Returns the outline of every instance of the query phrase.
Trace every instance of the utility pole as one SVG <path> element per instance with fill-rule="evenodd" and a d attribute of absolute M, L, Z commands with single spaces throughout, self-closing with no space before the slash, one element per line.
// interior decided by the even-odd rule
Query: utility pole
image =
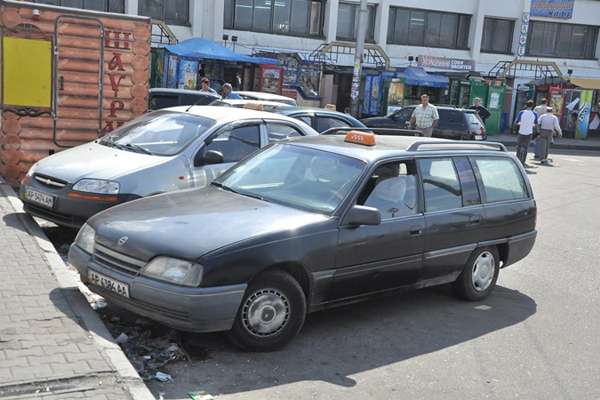
<path fill-rule="evenodd" d="M 368 11 L 367 0 L 361 0 L 359 10 L 358 27 L 354 62 L 353 77 L 351 91 L 352 106 L 351 111 L 354 116 L 358 116 L 359 112 L 359 97 L 362 66 L 365 40 L 368 22 Z"/>

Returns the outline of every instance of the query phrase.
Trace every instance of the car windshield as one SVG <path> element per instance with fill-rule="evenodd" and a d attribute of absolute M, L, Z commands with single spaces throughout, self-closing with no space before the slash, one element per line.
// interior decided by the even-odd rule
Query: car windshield
<path fill-rule="evenodd" d="M 278 144 L 268 148 L 234 167 L 215 181 L 215 185 L 238 193 L 297 208 L 328 214 L 333 212 L 347 195 L 365 168 L 366 164 L 359 160 L 333 153 L 291 144 Z"/>
<path fill-rule="evenodd" d="M 176 112 L 163 112 L 162 111 L 147 114 L 113 131 L 101 139 L 100 144 L 134 152 L 164 156 L 170 156 L 178 153 L 194 140 L 215 124 L 216 120 L 191 114 Z"/>

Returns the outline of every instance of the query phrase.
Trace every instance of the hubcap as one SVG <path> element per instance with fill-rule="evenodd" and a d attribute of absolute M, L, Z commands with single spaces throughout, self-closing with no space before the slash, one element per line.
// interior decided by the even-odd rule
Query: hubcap
<path fill-rule="evenodd" d="M 472 279 L 473 287 L 478 291 L 484 291 L 488 289 L 492 282 L 494 276 L 495 270 L 495 260 L 493 255 L 490 251 L 485 251 L 480 254 L 475 261 L 473 266 L 472 275 Z"/>
<path fill-rule="evenodd" d="M 274 335 L 280 331 L 288 322 L 290 309 L 289 303 L 286 297 L 281 293 L 274 289 L 262 289 L 249 296 L 244 304 L 242 311 L 242 321 L 245 328 L 254 335 L 262 337 Z"/>

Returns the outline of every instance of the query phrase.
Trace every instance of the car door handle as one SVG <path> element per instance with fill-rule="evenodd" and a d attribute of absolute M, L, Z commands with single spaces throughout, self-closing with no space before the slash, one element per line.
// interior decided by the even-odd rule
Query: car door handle
<path fill-rule="evenodd" d="M 414 228 L 416 229 L 411 229 L 409 232 L 411 236 L 418 236 L 422 234 L 422 229 L 418 228 Z"/>
<path fill-rule="evenodd" d="M 471 216 L 469 219 L 469 224 L 472 225 L 476 225 L 481 223 L 481 216 Z"/>

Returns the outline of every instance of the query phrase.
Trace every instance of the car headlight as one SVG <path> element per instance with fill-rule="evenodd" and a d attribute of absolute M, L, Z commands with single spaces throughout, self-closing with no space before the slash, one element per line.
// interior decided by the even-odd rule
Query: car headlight
<path fill-rule="evenodd" d="M 118 182 L 104 180 L 92 179 L 80 179 L 73 187 L 74 191 L 86 192 L 100 194 L 107 194 L 114 195 L 119 193 L 120 186 Z"/>
<path fill-rule="evenodd" d="M 169 282 L 184 286 L 195 287 L 199 286 L 202 279 L 203 270 L 202 266 L 189 261 L 166 257 L 156 257 L 145 266 L 141 273 L 144 276 L 150 277 Z"/>
<path fill-rule="evenodd" d="M 94 250 L 95 235 L 95 231 L 89 224 L 84 224 L 79 231 L 76 237 L 75 241 L 76 245 L 85 251 L 91 254 Z"/>

